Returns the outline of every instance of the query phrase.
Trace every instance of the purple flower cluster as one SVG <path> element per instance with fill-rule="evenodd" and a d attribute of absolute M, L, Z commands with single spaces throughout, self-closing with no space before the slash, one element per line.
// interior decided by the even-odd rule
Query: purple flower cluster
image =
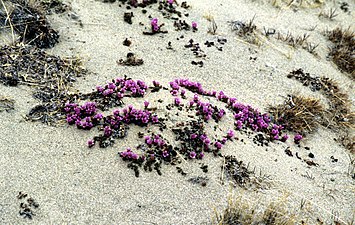
<path fill-rule="evenodd" d="M 167 144 L 166 143 L 159 135 L 155 135 L 151 136 L 146 136 L 144 137 L 145 141 L 146 144 L 150 147 L 154 146 L 162 148 L 163 147 Z"/>
<path fill-rule="evenodd" d="M 200 101 L 198 96 L 199 95 L 195 94 L 193 99 L 190 102 L 190 107 L 193 107 L 196 103 L 196 111 L 197 109 L 196 115 L 201 115 L 204 119 L 206 121 L 211 120 L 209 119 L 213 118 L 217 121 L 218 121 L 226 114 L 225 110 L 221 109 L 219 109 L 208 102 L 205 103 Z"/>
<path fill-rule="evenodd" d="M 131 148 L 127 148 L 126 150 L 120 153 L 120 156 L 125 160 L 138 160 L 139 158 L 138 154 L 137 154 L 133 152 L 132 152 Z"/>
<path fill-rule="evenodd" d="M 91 139 L 90 138 L 87 142 L 88 147 L 90 148 L 94 146 L 95 145 L 95 141 Z"/>
<path fill-rule="evenodd" d="M 101 113 L 95 113 L 97 112 L 96 103 L 92 102 L 87 102 L 82 105 L 83 106 L 78 106 L 78 104 L 72 103 L 66 103 L 65 106 L 64 110 L 66 114 L 66 120 L 69 125 L 75 124 L 78 128 L 83 129 L 88 129 L 88 130 L 95 126 L 103 117 Z"/>
<path fill-rule="evenodd" d="M 154 32 L 158 32 L 160 30 L 160 26 L 158 24 L 158 19 L 157 18 L 153 18 L 151 21 L 152 31 Z"/>
<path fill-rule="evenodd" d="M 197 82 L 193 82 L 188 79 L 175 79 L 174 81 L 170 82 L 170 86 L 175 90 L 179 90 L 180 87 L 183 87 L 191 91 L 199 94 L 208 96 L 212 96 L 216 97 L 217 92 L 215 91 L 205 91 L 202 87 L 201 83 Z"/>
<path fill-rule="evenodd" d="M 124 110 L 118 110 L 118 109 L 113 111 L 113 116 L 106 118 L 106 122 L 114 126 L 122 122 L 126 124 L 130 124 L 132 123 L 141 126 L 145 126 L 150 122 L 154 123 L 158 123 L 159 121 L 157 115 L 153 115 L 150 111 L 146 110 L 136 109 L 131 105 L 127 106 L 129 107 L 122 109 Z"/>
<path fill-rule="evenodd" d="M 294 142 L 298 144 L 303 138 L 304 137 L 300 134 L 296 134 L 294 137 Z"/>
<path fill-rule="evenodd" d="M 171 145 L 168 145 L 166 141 L 159 135 L 155 134 L 151 135 L 153 136 L 145 136 L 144 139 L 146 144 L 149 148 L 148 152 L 147 150 L 146 153 L 147 159 L 154 160 L 155 160 L 156 157 L 160 158 L 166 161 L 170 161 L 172 155 L 176 155 L 176 152 L 172 150 Z M 175 154 L 172 153 L 175 152 Z"/>
<path fill-rule="evenodd" d="M 147 86 L 143 81 L 139 80 L 136 81 L 131 79 L 122 78 L 118 78 L 111 82 L 107 83 L 104 87 L 100 86 L 96 87 L 97 92 L 105 97 L 107 96 L 114 97 L 121 99 L 126 95 L 130 95 L 134 97 L 141 97 L 145 94 L 148 87 Z"/>
<path fill-rule="evenodd" d="M 275 124 L 271 124 L 271 118 L 266 114 L 261 114 L 257 109 L 253 109 L 251 106 L 238 103 L 236 98 L 230 97 L 226 95 L 222 90 L 217 95 L 217 91 L 208 91 L 204 90 L 201 84 L 197 82 L 193 82 L 187 79 L 176 79 L 169 84 L 173 90 L 171 91 L 176 91 L 183 87 L 195 93 L 203 95 L 207 96 L 211 96 L 216 98 L 220 101 L 226 103 L 229 108 L 234 112 L 235 124 L 237 130 L 241 130 L 243 127 L 247 127 L 255 131 L 259 131 L 263 132 L 268 133 L 273 140 L 280 140 L 285 142 L 288 138 L 288 135 L 282 135 L 282 131 L 284 128 L 284 126 Z M 211 106 L 210 103 L 203 103 L 199 101 L 198 97 L 199 96 L 195 94 L 194 99 L 190 101 L 190 108 L 195 104 L 197 105 L 198 113 L 199 115 L 203 115 L 206 121 L 210 119 L 214 114 L 218 120 L 225 115 L 225 111 L 222 109 L 216 112 L 214 107 Z"/>

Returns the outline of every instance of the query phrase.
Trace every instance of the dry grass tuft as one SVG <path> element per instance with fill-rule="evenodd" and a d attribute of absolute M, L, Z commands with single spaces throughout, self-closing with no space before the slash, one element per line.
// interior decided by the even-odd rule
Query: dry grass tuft
<path fill-rule="evenodd" d="M 349 135 L 351 130 L 355 129 L 355 113 L 350 110 L 351 103 L 347 94 L 342 91 L 339 87 L 338 83 L 328 78 L 324 77 L 312 77 L 309 73 L 305 73 L 302 69 L 298 69 L 291 72 L 287 77 L 295 79 L 300 82 L 305 86 L 309 87 L 313 91 L 319 91 L 322 95 L 326 97 L 328 101 L 328 107 L 321 116 L 322 116 L 322 119 L 318 121 L 320 124 L 327 128 L 335 128 L 338 132 L 340 136 L 339 140 L 340 140 L 343 145 L 352 152 L 355 153 L 354 145 L 352 140 L 354 140 L 354 136 Z"/>
<path fill-rule="evenodd" d="M 325 36 L 334 44 L 330 50 L 329 55 L 340 70 L 350 74 L 351 79 L 355 79 L 355 59 L 354 55 L 355 49 L 355 36 L 353 31 L 350 31 L 350 28 L 344 30 L 338 27 L 331 31 L 326 31 Z"/>
<path fill-rule="evenodd" d="M 233 31 L 240 37 L 244 39 L 248 43 L 260 46 L 261 44 L 261 42 L 258 37 L 257 32 L 256 34 L 257 27 L 254 22 L 255 18 L 255 14 L 254 17 L 250 20 L 248 22 L 238 21 L 239 20 L 234 21 L 230 21 L 228 22 L 232 30 Z"/>
<path fill-rule="evenodd" d="M 73 83 L 77 81 L 78 77 L 85 75 L 87 71 L 82 66 L 82 61 L 78 58 L 62 58 L 48 54 L 45 51 L 30 45 L 17 44 L 12 46 L 4 46 L 0 47 L 0 64 L 3 65 L 0 69 L 0 83 L 1 83 L 7 86 L 28 85 L 34 88 L 33 97 L 37 99 L 42 103 L 31 110 L 28 117 L 32 120 L 40 120 L 45 123 L 51 124 L 58 120 L 63 119 L 60 113 L 64 104 L 61 103 L 66 102 L 65 97 L 69 95 L 69 93 L 73 91 L 72 87 Z"/>
<path fill-rule="evenodd" d="M 292 35 L 289 31 L 286 35 L 284 35 L 279 32 L 278 31 L 277 38 L 277 39 L 282 41 L 295 48 L 299 46 L 302 47 L 304 47 L 306 43 L 307 45 L 307 40 L 309 37 L 310 36 L 306 33 L 302 35 L 298 36 L 296 36 Z"/>
<path fill-rule="evenodd" d="M 221 213 L 215 212 L 214 220 L 214 224 L 223 225 L 238 225 L 251 224 L 276 225 L 292 225 L 296 224 L 295 216 L 286 210 L 285 200 L 281 200 L 277 202 L 269 204 L 266 209 L 263 210 L 255 204 L 255 205 L 250 204 L 248 200 L 245 199 L 244 200 L 241 195 L 233 199 L 230 195 L 228 198 L 228 205 L 226 209 Z"/>
<path fill-rule="evenodd" d="M 236 157 L 231 155 L 224 157 L 224 161 L 222 166 L 221 169 L 222 169 L 221 180 L 222 184 L 224 184 L 224 179 L 228 180 L 230 182 L 234 185 L 232 186 L 237 186 L 241 187 L 245 189 L 254 188 L 258 189 L 265 188 L 268 186 L 268 176 L 264 175 L 261 174 L 257 176 L 254 167 L 254 170 L 249 170 L 249 165 L 247 165 L 242 161 L 238 161 Z"/>
<path fill-rule="evenodd" d="M 306 97 L 295 95 L 289 95 L 287 99 L 284 103 L 277 106 L 270 106 L 269 111 L 274 116 L 274 120 L 281 124 L 284 124 L 286 129 L 299 133 L 305 134 L 313 132 L 316 130 L 322 120 L 323 115 L 324 111 L 324 107 L 321 105 L 319 100 L 314 98 Z"/>

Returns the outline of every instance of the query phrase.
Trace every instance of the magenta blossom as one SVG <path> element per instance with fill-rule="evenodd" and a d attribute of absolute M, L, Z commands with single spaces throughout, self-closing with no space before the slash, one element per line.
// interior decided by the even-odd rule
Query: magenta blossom
<path fill-rule="evenodd" d="M 286 134 L 282 136 L 281 140 L 282 142 L 286 142 L 288 140 L 289 136 Z"/>
<path fill-rule="evenodd" d="M 149 106 L 149 102 L 148 101 L 144 101 L 144 107 L 147 108 Z"/>
<path fill-rule="evenodd" d="M 191 153 L 190 151 L 189 157 L 192 159 L 196 158 L 196 154 L 193 150 Z"/>
<path fill-rule="evenodd" d="M 227 134 L 227 138 L 232 138 L 234 135 L 234 131 L 232 130 L 228 130 Z"/>
<path fill-rule="evenodd" d="M 223 144 L 217 141 L 216 143 L 215 141 L 215 146 L 219 151 L 223 146 Z"/>
<path fill-rule="evenodd" d="M 294 141 L 297 143 L 304 138 L 303 137 L 301 134 L 296 134 L 294 137 Z"/>
<path fill-rule="evenodd" d="M 177 105 L 177 106 L 181 104 L 181 99 L 179 98 L 175 98 L 174 101 L 175 105 Z"/>
<path fill-rule="evenodd" d="M 94 146 L 95 144 L 94 140 L 90 139 L 87 141 L 88 148 L 89 147 L 90 148 Z"/>
<path fill-rule="evenodd" d="M 192 27 L 193 29 L 197 29 L 197 22 L 193 21 L 192 23 Z"/>

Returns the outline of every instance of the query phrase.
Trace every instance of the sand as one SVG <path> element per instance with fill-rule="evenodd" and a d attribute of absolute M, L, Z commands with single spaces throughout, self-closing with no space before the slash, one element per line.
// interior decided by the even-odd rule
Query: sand
<path fill-rule="evenodd" d="M 222 160 L 209 154 L 203 161 L 189 161 L 180 165 L 188 173 L 186 177 L 179 175 L 174 167 L 163 165 L 163 176 L 142 171 L 138 179 L 116 153 L 137 144 L 134 134 L 106 149 L 95 148 L 88 149 L 85 142 L 96 133 L 76 129 L 72 126 L 51 127 L 44 124 L 25 121 L 23 117 L 37 102 L 31 96 L 30 87 L 6 87 L 0 84 L 0 94 L 16 99 L 15 110 L 10 112 L 1 112 L 0 128 L 0 224 L 21 224 L 25 223 L 44 224 L 211 224 L 215 208 L 220 211 L 226 206 L 229 193 L 242 193 L 251 202 L 263 207 L 269 203 L 286 196 L 289 209 L 296 212 L 300 211 L 301 201 L 306 200 L 305 209 L 301 217 L 308 224 L 315 224 L 315 219 L 320 218 L 328 223 L 334 222 L 334 215 L 342 223 L 350 223 L 355 211 L 355 190 L 351 160 L 353 156 L 335 140 L 337 133 L 329 129 L 320 128 L 300 144 L 311 149 L 299 148 L 291 141 L 285 143 L 277 142 L 271 144 L 268 148 L 257 146 L 243 134 L 237 133 L 237 137 L 246 139 L 244 143 L 237 141 L 229 143 L 222 149 L 222 154 L 231 154 L 267 176 L 265 188 L 243 191 L 241 187 L 230 188 L 228 184 L 221 184 L 220 179 Z M 338 9 L 338 16 L 332 21 L 317 17 L 321 9 L 299 8 L 295 10 L 284 5 L 279 10 L 266 1 L 205 0 L 190 0 L 189 21 L 197 21 L 198 32 L 175 31 L 171 21 L 161 18 L 160 13 L 154 10 L 146 15 L 141 14 L 139 9 L 134 9 L 133 26 L 125 23 L 122 16 L 126 9 L 118 7 L 118 2 L 110 4 L 92 0 L 68 0 L 73 11 L 62 14 L 53 14 L 48 17 L 54 29 L 60 30 L 60 42 L 47 52 L 64 57 L 79 56 L 85 60 L 84 65 L 91 73 L 74 84 L 75 88 L 85 92 L 90 91 L 96 86 L 114 78 L 126 75 L 134 79 L 141 79 L 147 82 L 158 80 L 166 86 L 175 78 L 186 78 L 201 82 L 206 89 L 224 90 L 228 95 L 237 97 L 238 101 L 248 104 L 265 112 L 269 104 L 281 103 L 287 94 L 298 92 L 305 96 L 322 97 L 319 93 L 313 92 L 299 83 L 286 77 L 290 71 L 299 68 L 316 76 L 325 76 L 336 80 L 344 91 L 348 93 L 354 106 L 354 82 L 327 59 L 327 48 L 330 44 L 321 33 L 324 29 L 332 29 L 338 26 L 349 27 L 354 17 L 354 2 L 348 1 L 351 13 L 345 13 Z M 289 31 L 298 35 L 309 32 L 311 41 L 319 44 L 317 57 L 302 49 L 295 49 L 275 39 L 266 40 L 260 47 L 247 43 L 233 33 L 227 22 L 233 20 L 250 21 L 255 14 L 255 25 L 262 31 L 263 27 L 272 28 L 285 33 Z M 31 221 L 23 218 L 18 214 L 20 201 L 16 197 L 21 190 L 34 198 L 40 205 Z M 166 23 L 165 28 L 170 33 L 151 36 L 141 35 L 144 28 L 137 23 L 149 24 L 148 14 Z M 191 64 L 191 60 L 197 60 L 189 49 L 183 48 L 191 38 L 199 43 L 207 55 L 202 68 Z M 125 57 L 129 51 L 144 59 L 144 65 L 135 67 L 118 66 L 116 61 Z M 315 156 L 314 161 L 320 166 L 310 166 L 295 157 L 286 156 L 284 150 L 288 147 L 305 159 L 311 151 Z M 202 45 L 207 40 L 214 41 L 219 37 L 228 39 L 222 51 Z M 203 16 L 209 14 L 214 16 L 218 28 L 215 35 L 206 33 L 210 24 Z M 205 187 L 186 181 L 195 176 L 206 176 L 210 179 Z M 83 28 L 67 14 L 75 13 L 82 22 Z M 126 37 L 133 41 L 131 47 L 122 46 L 122 42 Z M 203 173 L 199 163 L 209 164 L 209 173 Z M 330 1 L 322 8 L 339 7 L 338 3 Z M 170 40 L 174 51 L 166 49 Z M 164 102 L 172 101 L 172 97 L 164 96 Z M 306 30 L 315 25 L 316 29 L 311 32 Z M 332 163 L 331 156 L 338 159 L 337 163 Z M 315 179 L 306 178 L 307 174 Z"/>

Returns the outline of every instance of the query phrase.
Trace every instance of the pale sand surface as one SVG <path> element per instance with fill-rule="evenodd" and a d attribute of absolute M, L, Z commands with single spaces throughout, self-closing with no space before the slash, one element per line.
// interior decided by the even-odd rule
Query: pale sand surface
<path fill-rule="evenodd" d="M 171 21 L 162 19 L 170 33 L 152 36 L 141 35 L 144 27 L 137 24 L 141 21 L 149 25 L 148 16 L 140 13 L 140 9 L 134 9 L 133 26 L 123 22 L 122 14 L 128 10 L 118 7 L 118 3 L 109 4 L 91 0 L 71 0 L 72 11 L 78 15 L 83 24 L 83 29 L 65 13 L 48 17 L 54 28 L 61 32 L 60 42 L 49 53 L 64 56 L 78 55 L 86 60 L 84 66 L 92 73 L 76 82 L 74 87 L 84 92 L 90 91 L 97 85 L 124 75 L 149 82 L 157 79 L 164 85 L 176 78 L 188 78 L 194 81 L 200 81 L 206 89 L 224 90 L 228 95 L 237 97 L 239 101 L 265 111 L 268 105 L 282 102 L 285 95 L 296 92 L 306 96 L 323 97 L 285 76 L 294 69 L 301 68 L 315 76 L 325 76 L 336 80 L 344 91 L 348 93 L 354 106 L 355 95 L 354 82 L 338 70 L 334 64 L 326 60 L 327 47 L 330 43 L 320 34 L 325 28 L 332 29 L 339 25 L 349 27 L 355 13 L 347 14 L 340 11 L 334 22 L 318 18 L 319 9 L 300 9 L 296 12 L 289 8 L 277 9 L 261 1 L 216 0 L 212 1 L 198 0 L 188 1 L 191 6 L 189 20 L 198 21 L 199 32 L 174 31 Z M 0 122 L 0 144 L 1 148 L 0 167 L 0 224 L 20 224 L 24 223 L 47 224 L 210 224 L 214 206 L 220 210 L 225 206 L 228 194 L 231 190 L 228 185 L 219 183 L 221 159 L 208 155 L 202 162 L 209 165 L 209 172 L 205 175 L 200 168 L 199 161 L 189 161 L 180 165 L 189 174 L 185 177 L 178 174 L 173 166 L 163 166 L 163 176 L 142 171 L 138 179 L 116 153 L 138 143 L 133 129 L 129 130 L 131 136 L 106 149 L 94 148 L 89 150 L 85 144 L 96 132 L 78 130 L 71 126 L 50 127 L 40 123 L 25 122 L 22 116 L 37 102 L 31 97 L 30 88 L 24 86 L 13 88 L 0 85 L 0 93 L 16 99 L 15 110 L 9 113 L 2 112 Z M 330 221 L 334 213 L 343 221 L 350 221 L 355 211 L 354 181 L 349 174 L 351 159 L 348 151 L 333 140 L 338 134 L 321 127 L 315 134 L 308 137 L 301 145 L 309 147 L 315 156 L 314 161 L 320 165 L 312 168 L 295 157 L 288 157 L 284 151 L 288 145 L 293 152 L 298 152 L 303 159 L 310 151 L 297 147 L 290 141 L 286 143 L 273 143 L 267 148 L 257 146 L 244 135 L 237 133 L 238 138 L 244 138 L 245 143 L 237 141 L 226 144 L 221 153 L 234 155 L 268 176 L 267 187 L 261 190 L 251 190 L 242 192 L 252 201 L 262 206 L 287 194 L 290 209 L 296 211 L 300 208 L 301 200 L 306 199 L 307 211 L 304 218 L 322 217 L 325 221 Z M 312 42 L 319 43 L 319 58 L 301 49 L 293 49 L 274 39 L 270 41 L 284 51 L 292 53 L 290 60 L 267 43 L 259 47 L 239 41 L 226 22 L 232 20 L 249 21 L 255 15 L 255 23 L 259 29 L 271 27 L 283 32 L 290 31 L 298 35 L 308 32 Z M 26 192 L 40 204 L 32 221 L 19 217 L 19 201 L 16 197 L 19 191 Z M 202 68 L 191 65 L 191 61 L 196 59 L 190 50 L 183 47 L 192 38 L 199 43 L 208 56 Z M 144 65 L 137 67 L 118 66 L 115 61 L 125 57 L 129 50 L 144 60 Z M 216 40 L 217 36 L 228 39 L 222 51 L 202 45 L 207 40 Z M 210 23 L 202 17 L 207 13 L 214 15 L 218 28 L 216 35 L 206 34 Z M 207 176 L 209 181 L 206 187 L 189 183 L 187 179 L 195 176 Z M 122 41 L 127 37 L 132 40 L 132 47 L 123 46 Z M 170 40 L 175 51 L 165 50 Z M 305 30 L 314 25 L 318 25 L 315 31 L 311 32 Z M 304 177 L 306 173 L 312 174 L 314 181 Z M 335 163 L 331 163 L 331 155 L 340 160 Z M 163 99 L 169 103 L 173 100 L 168 95 Z M 355 10 L 353 2 L 349 1 L 351 11 Z M 241 192 L 241 188 L 233 188 L 231 192 Z M 161 18 L 159 11 L 151 16 Z M 257 56 L 256 62 L 248 59 Z M 185 38 L 177 40 L 183 34 Z"/>

